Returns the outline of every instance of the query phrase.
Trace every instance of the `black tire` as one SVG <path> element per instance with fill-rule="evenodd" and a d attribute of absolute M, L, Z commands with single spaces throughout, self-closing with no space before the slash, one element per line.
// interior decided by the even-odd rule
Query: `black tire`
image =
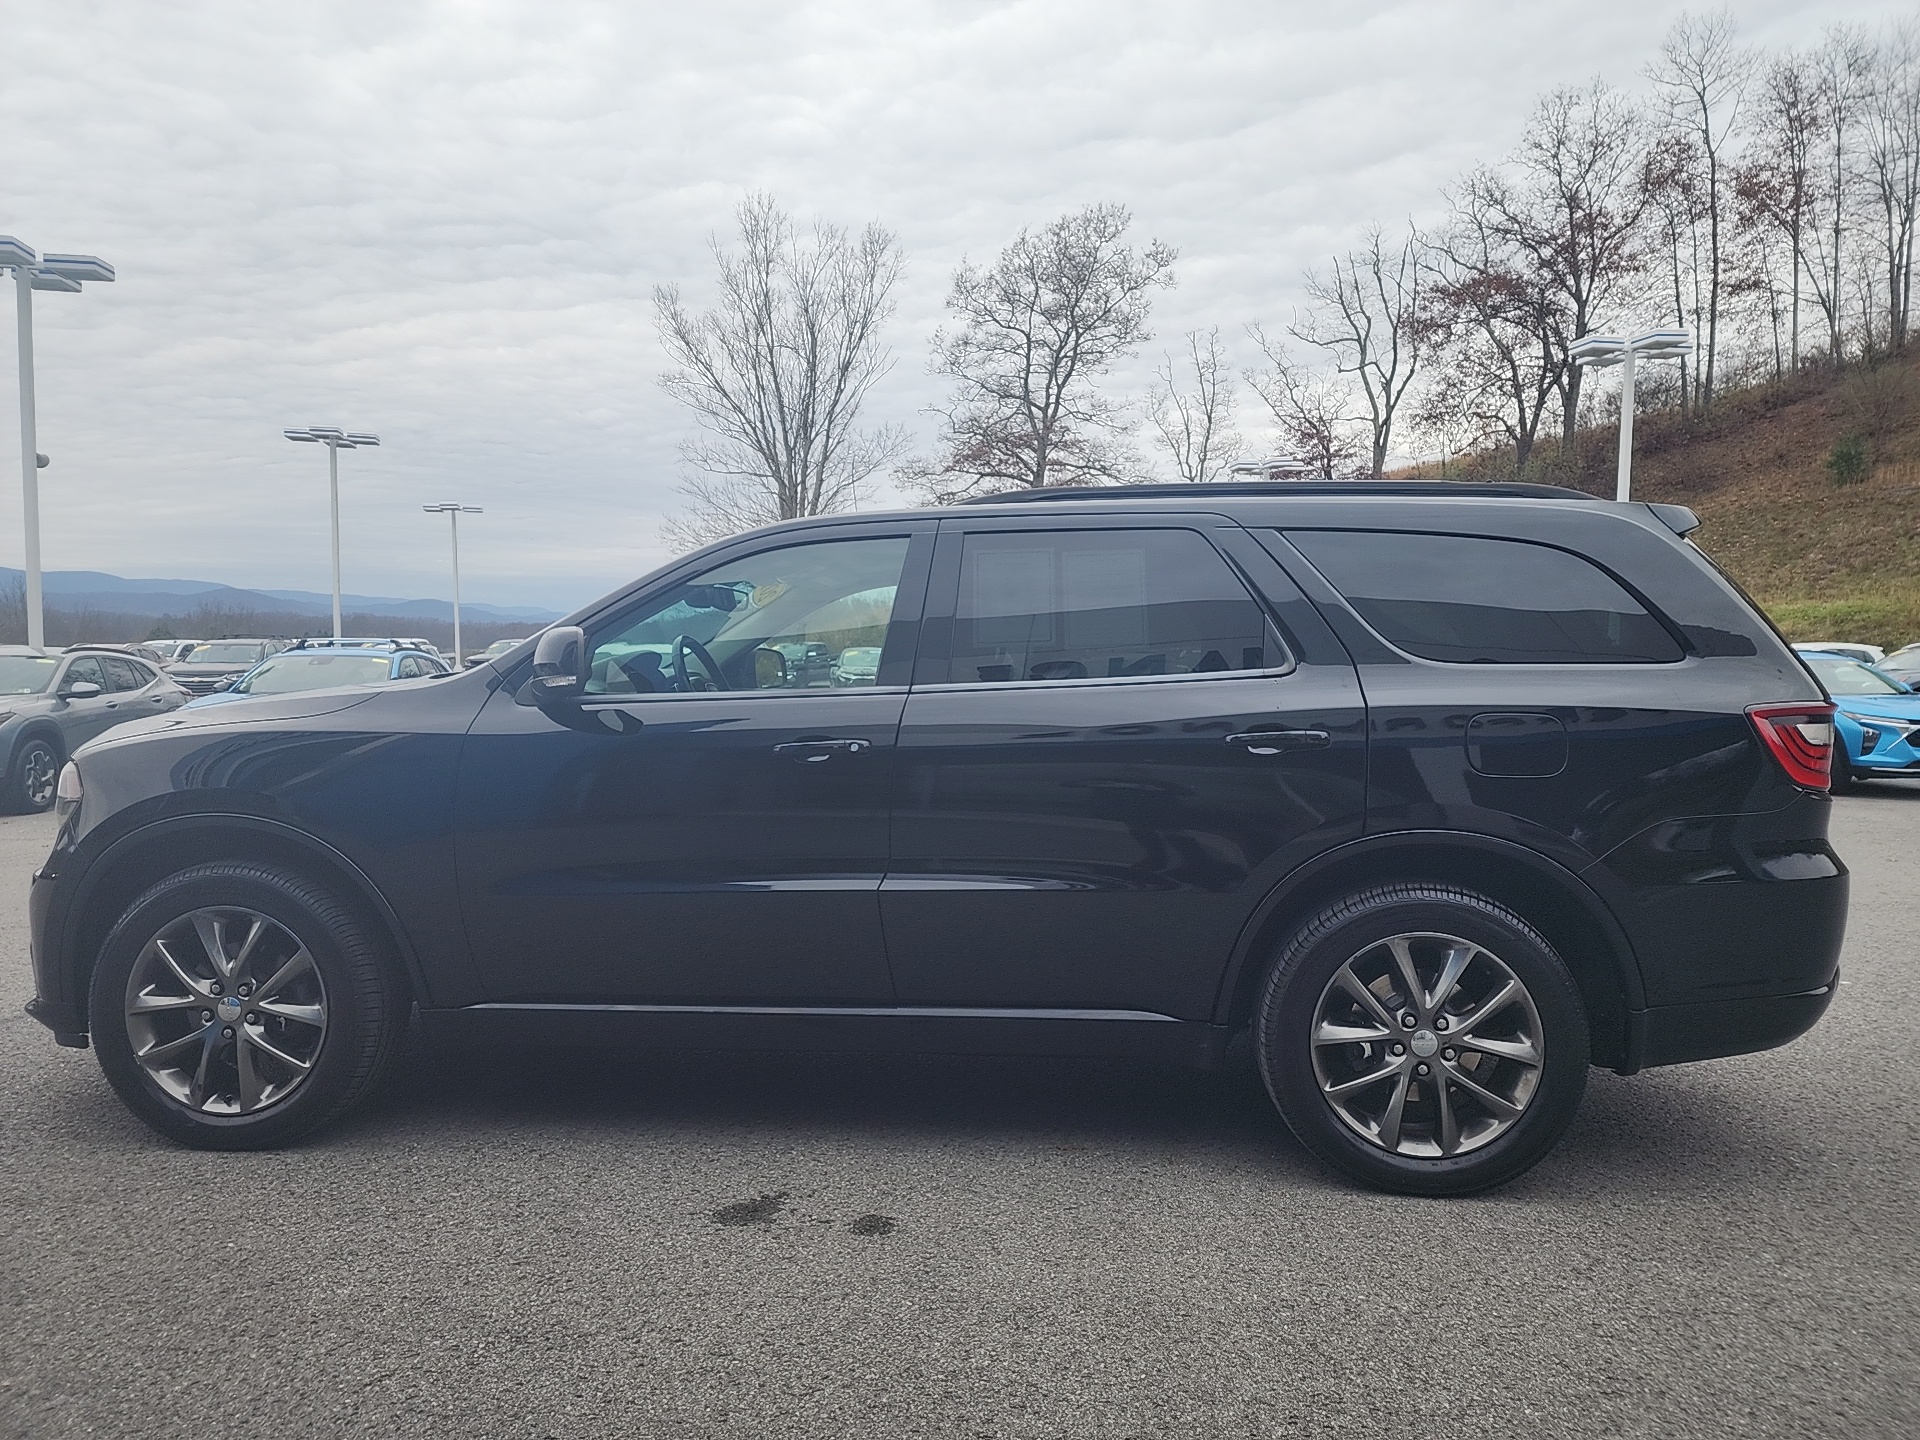
<path fill-rule="evenodd" d="M 1832 768 L 1829 787 L 1830 793 L 1837 795 L 1855 793 L 1862 782 L 1861 773 L 1853 768 L 1843 756 L 1838 756 Z"/>
<path fill-rule="evenodd" d="M 325 886 L 298 874 L 259 864 L 224 862 L 198 865 L 155 884 L 132 903 L 105 941 L 91 982 L 90 1035 L 103 1072 L 126 1105 L 151 1128 L 182 1144 L 205 1149 L 263 1149 L 285 1144 L 339 1117 L 374 1091 L 393 1063 L 408 1023 L 409 1000 L 386 938 Z M 320 983 L 325 1025 L 307 1058 L 309 1066 L 285 1096 L 246 1113 L 210 1113 L 167 1091 L 137 1058 L 126 1007 L 135 965 L 153 966 L 148 943 L 198 910 L 226 908 L 255 912 L 278 925 L 309 954 Z M 182 1024 L 197 1026 L 197 1016 L 224 1012 L 202 1011 L 185 1014 Z"/>
<path fill-rule="evenodd" d="M 58 746 L 43 736 L 34 735 L 26 738 L 16 747 L 4 784 L 0 789 L 0 801 L 7 813 L 20 814 L 41 813 L 50 808 L 55 800 L 55 786 L 63 760 Z"/>
<path fill-rule="evenodd" d="M 1582 1099 L 1590 1057 L 1589 1031 L 1578 989 L 1563 962 L 1540 934 L 1516 914 L 1484 896 L 1438 883 L 1404 883 L 1371 889 L 1338 900 L 1300 927 L 1283 946 L 1260 995 L 1252 1031 L 1255 1053 L 1267 1091 L 1294 1134 L 1316 1155 L 1349 1177 L 1383 1190 L 1422 1195 L 1458 1195 L 1484 1190 L 1513 1179 L 1543 1158 L 1563 1136 Z M 1341 1047 L 1323 1040 L 1317 1063 L 1315 1040 L 1324 998 L 1330 1005 L 1351 994 L 1334 983 L 1346 965 L 1378 964 L 1383 972 L 1391 961 L 1389 940 L 1410 935 L 1465 940 L 1518 979 L 1533 1010 L 1524 1019 L 1538 1028 L 1537 1067 L 1512 1063 L 1528 1085 L 1518 1118 L 1505 1122 L 1461 1085 L 1442 1080 L 1435 1098 L 1431 1080 L 1408 1078 L 1400 1090 L 1406 1113 L 1447 1111 L 1450 1124 L 1466 1113 L 1494 1137 L 1448 1155 L 1434 1139 L 1434 1155 L 1399 1153 L 1383 1145 L 1384 1123 L 1370 1139 L 1343 1117 L 1323 1091 L 1320 1065 L 1352 1062 L 1360 1076 L 1413 1065 L 1424 1046 L 1463 1038 L 1466 1032 L 1438 1040 L 1423 1018 L 1407 1037 L 1422 1042 L 1410 1048 L 1399 1039 Z M 1505 1061 L 1485 1060 L 1468 1046 L 1438 1051 L 1422 1074 L 1459 1076 L 1468 1064 L 1493 1067 L 1466 1073 L 1491 1077 Z M 1358 1093 L 1390 1096 L 1399 1079 Z M 1440 1061 L 1457 1057 L 1459 1066 L 1443 1070 Z M 1390 1045 L 1400 1045 L 1404 1059 L 1390 1056 Z M 1430 1143 L 1416 1135 L 1407 1146 Z"/>

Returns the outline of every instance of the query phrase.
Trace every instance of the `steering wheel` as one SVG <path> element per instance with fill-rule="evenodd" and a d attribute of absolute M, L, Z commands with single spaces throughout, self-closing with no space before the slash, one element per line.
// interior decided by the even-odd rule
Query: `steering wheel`
<path fill-rule="evenodd" d="M 674 688 L 684 693 L 693 692 L 695 688 L 687 661 L 689 653 L 697 658 L 708 673 L 711 683 L 700 687 L 704 690 L 725 691 L 729 688 L 719 667 L 703 644 L 690 635 L 680 634 L 674 642 L 671 659 Z"/>

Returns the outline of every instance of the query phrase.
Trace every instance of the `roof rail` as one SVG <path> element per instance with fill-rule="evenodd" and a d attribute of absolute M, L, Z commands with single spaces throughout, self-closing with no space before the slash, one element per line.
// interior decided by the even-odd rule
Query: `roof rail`
<path fill-rule="evenodd" d="M 1397 496 L 1409 498 L 1480 498 L 1590 500 L 1596 497 L 1569 488 L 1541 484 L 1438 481 L 1313 481 L 1170 483 L 1106 486 L 1032 488 L 973 497 L 957 502 L 963 506 L 1062 500 L 1195 499 L 1206 497 L 1359 496 Z"/>

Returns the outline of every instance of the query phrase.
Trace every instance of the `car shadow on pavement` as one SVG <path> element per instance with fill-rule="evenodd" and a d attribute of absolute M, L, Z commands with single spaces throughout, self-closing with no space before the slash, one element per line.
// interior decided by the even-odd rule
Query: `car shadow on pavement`
<path fill-rule="evenodd" d="M 1084 1144 L 1147 1144 L 1233 1151 L 1305 1171 L 1316 1168 L 1270 1105 L 1250 1062 L 1238 1054 L 1223 1071 L 1207 1072 L 1144 1062 L 975 1055 L 875 1055 L 844 1053 L 574 1050 L 563 1053 L 440 1040 L 418 1046 L 375 1104 L 348 1124 L 443 1127 L 524 1124 L 670 1130 L 682 1135 L 705 1127 L 737 1139 L 742 1131 L 808 1135 L 920 1137 L 933 1141 L 964 1136 Z"/>
<path fill-rule="evenodd" d="M 417 1050 L 375 1105 L 346 1123 L 353 1131 L 519 1133 L 527 1126 L 576 1134 L 581 1126 L 614 1133 L 713 1134 L 715 1143 L 735 1147 L 762 1137 L 790 1142 L 934 1146 L 960 1139 L 1045 1148 L 1151 1151 L 1199 1166 L 1265 1169 L 1281 1183 L 1358 1191 L 1305 1151 L 1274 1111 L 1244 1053 L 1215 1073 L 1138 1062 L 965 1055 L 887 1056 L 844 1054 L 504 1050 L 442 1041 Z M 1707 1066 L 1623 1078 L 1595 1071 L 1570 1136 L 1539 1168 L 1496 1193 L 1539 1196 L 1645 1193 L 1648 1186 L 1711 1193 L 1750 1188 L 1757 1153 L 1790 1162 L 1813 1143 Z"/>

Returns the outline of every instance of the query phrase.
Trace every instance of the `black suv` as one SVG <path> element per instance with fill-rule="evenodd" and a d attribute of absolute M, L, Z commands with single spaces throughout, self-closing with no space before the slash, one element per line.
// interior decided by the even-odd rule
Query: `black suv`
<path fill-rule="evenodd" d="M 245 1148 L 280 1143 L 343 1112 L 379 1080 L 415 1007 L 427 1028 L 683 1047 L 898 1049 L 1141 1056 L 1215 1066 L 1243 1033 L 1288 1125 L 1327 1162 L 1372 1185 L 1433 1194 L 1486 1188 L 1538 1161 L 1570 1123 L 1590 1064 L 1621 1071 L 1777 1046 L 1811 1027 L 1833 996 L 1849 881 L 1827 842 L 1831 704 L 1775 631 L 1688 540 L 1688 512 L 1525 486 L 1231 484 L 1022 494 L 960 509 L 793 521 L 689 556 L 485 665 L 447 679 L 271 698 L 127 726 L 84 748 L 60 776 L 60 835 L 32 893 L 38 1016 L 66 1045 L 93 1042 L 112 1085 L 146 1122 L 187 1144 Z M 881 650 L 869 683 L 826 686 L 797 662 L 820 648 Z"/>

